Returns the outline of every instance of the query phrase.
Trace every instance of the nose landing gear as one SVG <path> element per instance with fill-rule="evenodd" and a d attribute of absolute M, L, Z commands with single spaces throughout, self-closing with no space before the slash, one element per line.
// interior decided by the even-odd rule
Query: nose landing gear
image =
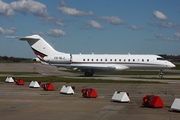
<path fill-rule="evenodd" d="M 163 74 L 163 70 L 160 70 L 159 77 L 162 78 L 163 78 L 164 72 Z"/>

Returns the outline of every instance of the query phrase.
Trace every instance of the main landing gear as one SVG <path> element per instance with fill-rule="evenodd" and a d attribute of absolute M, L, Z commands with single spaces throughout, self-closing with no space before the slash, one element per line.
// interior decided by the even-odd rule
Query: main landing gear
<path fill-rule="evenodd" d="M 161 71 L 160 69 L 159 77 L 162 78 L 163 78 L 163 74 L 164 74 L 162 69 Z"/>
<path fill-rule="evenodd" d="M 91 71 L 88 71 L 84 72 L 84 74 L 85 77 L 89 77 L 93 76 L 94 72 L 93 71 L 89 72 Z"/>

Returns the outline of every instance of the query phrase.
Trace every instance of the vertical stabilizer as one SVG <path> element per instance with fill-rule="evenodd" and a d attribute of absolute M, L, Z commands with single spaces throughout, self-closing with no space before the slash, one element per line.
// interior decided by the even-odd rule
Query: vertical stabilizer
<path fill-rule="evenodd" d="M 41 37 L 38 35 L 33 35 L 31 36 L 27 36 L 19 39 L 19 40 L 23 40 L 28 42 L 35 54 L 39 57 L 44 58 L 46 56 L 52 55 L 54 54 L 61 53 L 57 51 L 50 45 Z"/>

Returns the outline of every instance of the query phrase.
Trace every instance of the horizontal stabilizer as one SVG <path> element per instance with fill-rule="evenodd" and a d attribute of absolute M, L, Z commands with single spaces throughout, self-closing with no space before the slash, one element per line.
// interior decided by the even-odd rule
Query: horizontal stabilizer
<path fill-rule="evenodd" d="M 38 35 L 31 35 L 33 36 L 28 36 L 20 38 L 19 40 L 28 40 L 26 41 L 33 40 L 38 40 L 42 38 Z"/>
<path fill-rule="evenodd" d="M 22 38 L 22 36 L 6 36 L 7 38 L 18 39 Z"/>
<path fill-rule="evenodd" d="M 24 36 L 26 37 L 18 36 L 6 36 L 6 37 L 14 39 L 25 40 L 39 40 L 40 38 L 41 37 L 37 35 L 34 35 L 30 36 Z"/>
<path fill-rule="evenodd" d="M 39 40 L 39 38 L 28 38 L 24 37 L 26 38 L 21 38 L 18 40 Z"/>

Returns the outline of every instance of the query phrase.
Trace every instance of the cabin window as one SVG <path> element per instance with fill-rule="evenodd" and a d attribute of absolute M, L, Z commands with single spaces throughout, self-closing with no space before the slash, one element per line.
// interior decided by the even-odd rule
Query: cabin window
<path fill-rule="evenodd" d="M 163 58 L 157 58 L 157 60 L 166 60 Z"/>
<path fill-rule="evenodd" d="M 144 62 L 144 59 L 142 59 L 142 62 Z"/>
<path fill-rule="evenodd" d="M 85 61 L 85 59 L 82 60 Z"/>
<path fill-rule="evenodd" d="M 112 59 L 109 60 L 112 61 Z"/>
<path fill-rule="evenodd" d="M 101 61 L 103 61 L 102 58 Z"/>
<path fill-rule="evenodd" d="M 130 62 L 130 59 L 127 60 Z"/>
<path fill-rule="evenodd" d="M 107 59 L 104 60 L 107 61 Z"/>
<path fill-rule="evenodd" d="M 90 60 L 93 61 L 93 59 Z"/>
<path fill-rule="evenodd" d="M 89 59 L 86 60 L 89 61 Z"/>
<path fill-rule="evenodd" d="M 147 62 L 149 62 L 149 59 L 147 59 Z"/>
<path fill-rule="evenodd" d="M 133 62 L 135 62 L 135 59 L 133 59 Z"/>
<path fill-rule="evenodd" d="M 95 60 L 98 61 L 98 59 Z"/>
<path fill-rule="evenodd" d="M 123 60 L 126 61 L 126 59 Z"/>
<path fill-rule="evenodd" d="M 116 59 L 113 60 L 116 61 Z"/>
<path fill-rule="evenodd" d="M 118 60 L 121 61 L 121 59 Z"/>

